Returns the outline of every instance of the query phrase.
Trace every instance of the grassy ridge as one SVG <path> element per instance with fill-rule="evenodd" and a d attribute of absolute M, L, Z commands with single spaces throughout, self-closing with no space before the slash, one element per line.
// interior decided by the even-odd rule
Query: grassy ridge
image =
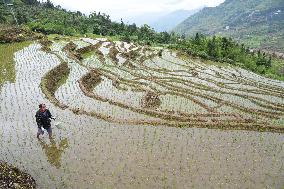
<path fill-rule="evenodd" d="M 60 103 L 55 97 L 55 93 L 58 88 L 63 84 L 65 83 L 68 77 L 70 72 L 70 68 L 69 68 L 67 63 L 65 62 L 63 62 L 57 66 L 53 69 L 51 70 L 42 78 L 41 85 L 42 92 L 45 94 L 48 99 L 56 105 L 62 108 L 66 108 L 66 106 L 65 105 Z"/>

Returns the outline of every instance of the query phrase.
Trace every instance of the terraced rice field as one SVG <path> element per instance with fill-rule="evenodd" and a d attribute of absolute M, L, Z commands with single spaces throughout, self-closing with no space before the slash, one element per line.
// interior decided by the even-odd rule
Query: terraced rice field
<path fill-rule="evenodd" d="M 283 146 L 284 88 L 284 83 L 264 78 L 239 68 L 218 66 L 195 59 L 191 59 L 166 49 L 142 47 L 122 42 L 111 42 L 104 39 L 95 39 L 82 38 L 71 42 L 57 41 L 42 48 L 41 44 L 35 43 L 15 53 L 16 83 L 5 83 L 1 89 L 0 98 L 0 137 L 0 159 L 25 170 L 35 178 L 39 188 L 190 188 L 281 188 L 284 184 L 284 151 Z M 54 128 L 54 140 L 49 141 L 46 136 L 40 143 L 35 136 L 37 128 L 34 117 L 38 104 L 45 102 L 53 114 L 60 120 L 62 129 Z"/>

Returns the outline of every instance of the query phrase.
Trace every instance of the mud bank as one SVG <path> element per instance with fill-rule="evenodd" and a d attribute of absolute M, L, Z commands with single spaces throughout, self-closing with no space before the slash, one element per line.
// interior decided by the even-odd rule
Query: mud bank
<path fill-rule="evenodd" d="M 66 62 L 62 62 L 62 63 L 53 69 L 48 72 L 42 79 L 41 84 L 41 88 L 43 92 L 50 101 L 61 108 L 64 109 L 68 108 L 68 106 L 61 103 L 55 98 L 55 93 L 58 88 L 65 82 L 68 77 L 70 70 L 67 63 Z"/>
<path fill-rule="evenodd" d="M 7 189 L 35 189 L 36 187 L 36 183 L 34 179 L 28 174 L 23 172 L 17 168 L 11 165 L 8 165 L 6 162 L 0 161 L 0 188 Z"/>

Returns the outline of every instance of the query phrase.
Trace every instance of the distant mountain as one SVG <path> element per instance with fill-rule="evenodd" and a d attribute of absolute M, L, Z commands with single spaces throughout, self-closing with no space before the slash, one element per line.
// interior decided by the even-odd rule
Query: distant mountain
<path fill-rule="evenodd" d="M 168 14 L 168 12 L 160 11 L 162 12 L 150 12 L 146 14 L 142 14 L 134 16 L 128 17 L 124 19 L 123 19 L 126 23 L 130 24 L 134 23 L 138 26 L 141 26 L 145 24 L 149 25 L 159 19 Z"/>
<path fill-rule="evenodd" d="M 160 12 L 149 12 L 149 13 L 132 17 L 126 18 L 125 21 L 130 24 L 132 23 L 136 23 L 136 25 L 141 26 L 145 24 L 149 25 L 153 28 L 158 32 L 166 31 L 170 31 L 187 18 L 201 10 L 204 7 L 192 10 L 177 10 L 173 12 L 162 11 Z"/>
<path fill-rule="evenodd" d="M 187 18 L 192 15 L 196 13 L 202 9 L 200 7 L 199 9 L 189 10 L 177 10 L 168 14 L 164 16 L 163 16 L 155 21 L 150 23 L 150 26 L 156 30 L 157 32 L 168 31 L 172 30 L 173 29 L 179 24 Z"/>
<path fill-rule="evenodd" d="M 217 35 L 229 36 L 252 47 L 257 47 L 280 51 L 284 52 L 284 0 L 227 0 L 217 7 L 205 8 L 187 19 L 177 26 L 174 30 L 175 31 L 180 34 L 193 35 L 198 32 L 205 34 L 212 35 L 219 34 Z"/>

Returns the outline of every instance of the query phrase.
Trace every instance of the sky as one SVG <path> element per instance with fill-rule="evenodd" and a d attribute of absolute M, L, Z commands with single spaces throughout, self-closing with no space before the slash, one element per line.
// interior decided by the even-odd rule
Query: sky
<path fill-rule="evenodd" d="M 152 14 L 159 13 L 163 13 L 161 12 L 168 13 L 177 10 L 181 9 L 190 10 L 205 6 L 211 7 L 216 6 L 225 1 L 223 0 L 51 0 L 55 5 L 59 5 L 64 8 L 68 10 L 78 10 L 86 14 L 88 14 L 93 11 L 105 13 L 111 16 L 111 19 L 118 21 L 122 18 L 125 20 L 133 18 L 142 15 Z"/>

